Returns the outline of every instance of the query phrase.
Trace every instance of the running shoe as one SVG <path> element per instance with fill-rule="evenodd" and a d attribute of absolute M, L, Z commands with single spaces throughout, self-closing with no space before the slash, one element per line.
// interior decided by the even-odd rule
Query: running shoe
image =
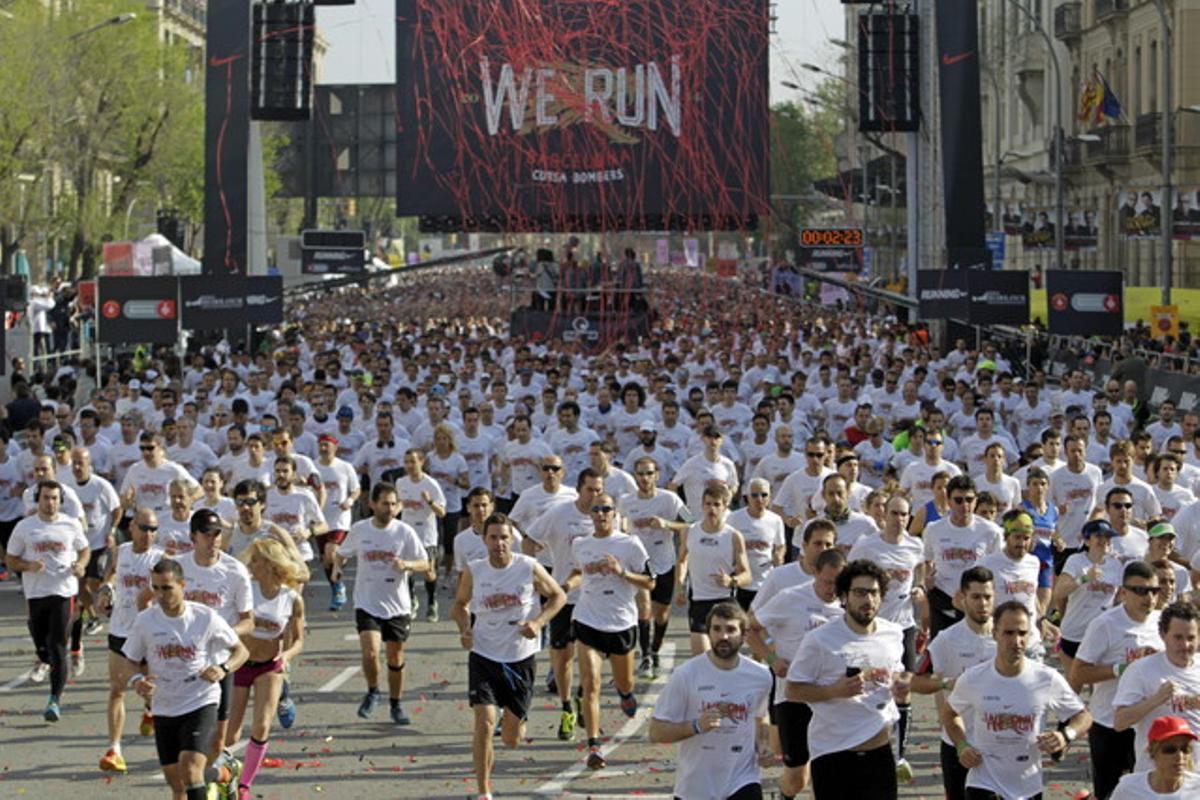
<path fill-rule="evenodd" d="M 411 724 L 411 720 L 404 712 L 401 705 L 398 701 L 390 703 L 390 715 L 393 723 L 400 726 L 406 726 Z"/>
<path fill-rule="evenodd" d="M 82 652 L 70 653 L 70 673 L 73 678 L 79 678 L 84 674 L 86 667 L 86 662 Z"/>
<path fill-rule="evenodd" d="M 58 722 L 61 718 L 61 714 L 58 699 L 52 695 L 48 701 L 43 715 L 45 720 L 49 722 Z"/>
<path fill-rule="evenodd" d="M 253 797 L 252 790 L 248 787 L 244 785 L 239 785 L 237 791 L 237 800 L 249 800 Z"/>
<path fill-rule="evenodd" d="M 279 702 L 277 710 L 277 714 L 280 725 L 285 729 L 291 728 L 296 720 L 297 710 L 294 701 L 289 697 L 282 697 Z"/>
<path fill-rule="evenodd" d="M 41 683 L 45 681 L 49 674 L 50 668 L 48 664 L 40 662 L 36 662 L 30 673 L 29 680 L 33 683 Z"/>
<path fill-rule="evenodd" d="M 225 767 L 228 772 L 228 777 L 222 775 L 223 780 L 222 783 L 226 798 L 235 798 L 237 794 L 238 781 L 242 772 L 243 765 L 241 761 L 229 754 L 225 764 Z"/>
<path fill-rule="evenodd" d="M 127 773 L 127 766 L 123 756 L 117 753 L 113 749 L 109 749 L 99 762 L 99 767 L 102 772 L 115 772 L 123 774 Z"/>
<path fill-rule="evenodd" d="M 644 680 L 653 678 L 653 669 L 651 657 L 645 654 L 641 660 L 637 672 L 637 677 Z"/>
<path fill-rule="evenodd" d="M 909 762 L 905 759 L 899 759 L 896 763 L 896 778 L 898 783 L 905 784 L 914 781 L 914 771 Z"/>
<path fill-rule="evenodd" d="M 144 737 L 149 737 L 154 735 L 155 730 L 154 719 L 149 710 L 144 710 L 142 716 L 139 727 L 139 734 Z"/>
<path fill-rule="evenodd" d="M 347 594 L 345 584 L 341 581 L 337 581 L 332 588 L 332 594 L 329 609 L 331 611 L 338 611 L 344 606 L 347 601 Z"/>
<path fill-rule="evenodd" d="M 101 632 L 104 626 L 103 620 L 100 617 L 93 614 L 85 622 L 83 630 L 86 635 L 95 635 Z"/>
<path fill-rule="evenodd" d="M 622 694 L 618 692 L 620 696 L 620 708 L 626 716 L 631 718 L 636 715 L 638 708 L 638 701 L 634 693 Z"/>
<path fill-rule="evenodd" d="M 660 674 L 660 661 L 658 652 L 651 655 L 651 678 L 654 679 L 658 678 Z"/>
<path fill-rule="evenodd" d="M 357 715 L 361 718 L 366 719 L 371 717 L 375 710 L 379 702 L 380 697 L 377 690 L 373 690 L 366 693 L 357 710 Z"/>
<path fill-rule="evenodd" d="M 3 582 L 9 580 L 12 574 L 5 568 L 0 568 L 0 582 Z"/>
<path fill-rule="evenodd" d="M 598 746 L 594 745 L 590 747 L 586 762 L 586 766 L 592 770 L 599 770 L 607 766 L 606 760 L 601 753 Z"/>
<path fill-rule="evenodd" d="M 562 711 L 557 735 L 559 740 L 570 741 L 573 739 L 576 726 L 576 715 L 570 711 Z"/>
<path fill-rule="evenodd" d="M 437 622 L 439 618 L 439 614 L 438 613 L 439 609 L 437 600 L 435 599 L 429 603 L 426 614 L 426 622 Z"/>

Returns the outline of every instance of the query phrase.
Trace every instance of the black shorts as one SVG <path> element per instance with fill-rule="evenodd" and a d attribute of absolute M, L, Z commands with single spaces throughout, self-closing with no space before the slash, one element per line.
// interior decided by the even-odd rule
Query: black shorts
<path fill-rule="evenodd" d="M 655 576 L 655 586 L 650 592 L 650 598 L 652 602 L 664 606 L 671 606 L 673 599 L 675 584 L 675 570 L 672 568 L 661 574 Z"/>
<path fill-rule="evenodd" d="M 807 731 L 812 714 L 811 707 L 804 703 L 785 701 L 774 705 L 784 765 L 790 768 L 802 767 L 810 762 Z"/>
<path fill-rule="evenodd" d="M 536 655 L 520 661 L 508 663 L 497 662 L 471 651 L 468 662 L 468 699 L 471 706 L 488 705 L 507 710 L 522 720 L 527 719 L 532 700 L 536 676 Z"/>
<path fill-rule="evenodd" d="M 410 615 L 402 615 L 386 619 L 376 617 L 361 609 L 356 609 L 355 616 L 357 632 L 375 631 L 380 633 L 383 641 L 405 643 L 409 637 L 412 619 Z"/>
<path fill-rule="evenodd" d="M 763 793 L 761 783 L 755 782 L 741 786 L 732 794 L 728 796 L 725 800 L 763 800 Z M 674 800 L 684 800 L 681 798 L 675 797 Z"/>
<path fill-rule="evenodd" d="M 915 672 L 919 663 L 918 655 L 916 651 L 916 640 L 919 629 L 916 625 L 906 628 L 903 632 L 903 646 L 902 663 L 905 671 L 911 673 Z"/>
<path fill-rule="evenodd" d="M 107 548 L 98 548 L 100 549 L 91 550 L 89 560 L 85 570 L 85 579 L 88 578 L 96 580 L 102 580 L 104 576 L 104 568 L 106 565 L 106 558 Z"/>
<path fill-rule="evenodd" d="M 124 657 L 123 646 L 126 641 L 126 637 L 121 637 L 110 634 L 107 637 L 108 647 L 109 651 L 118 655 Z"/>
<path fill-rule="evenodd" d="M 572 616 L 575 604 L 567 604 L 550 621 L 549 629 L 550 645 L 551 649 L 559 650 L 567 648 L 575 639 L 575 634 L 572 627 Z"/>
<path fill-rule="evenodd" d="M 217 708 L 217 722 L 228 721 L 233 689 L 234 673 L 231 672 L 226 674 L 219 683 L 221 690 L 220 698 Z"/>
<path fill-rule="evenodd" d="M 737 588 L 735 594 L 736 601 L 743 611 L 748 611 L 759 590 L 753 590 Z"/>
<path fill-rule="evenodd" d="M 1076 657 L 1076 653 L 1081 643 L 1081 642 L 1069 640 L 1065 638 L 1060 638 L 1060 648 L 1062 652 L 1072 659 Z"/>
<path fill-rule="evenodd" d="M 0 563 L 3 563 L 3 556 L 9 542 L 10 537 L 13 530 L 21 518 L 0 521 Z"/>
<path fill-rule="evenodd" d="M 720 598 L 709 600 L 700 600 L 690 599 L 688 607 L 689 630 L 693 633 L 707 634 L 707 617 L 712 608 L 721 602 L 728 602 L 730 598 Z"/>
<path fill-rule="evenodd" d="M 576 641 L 606 656 L 623 656 L 633 651 L 637 646 L 638 628 L 634 626 L 622 631 L 611 632 L 598 630 L 578 621 L 573 621 L 573 633 Z"/>
<path fill-rule="evenodd" d="M 211 748 L 218 717 L 217 704 L 210 704 L 183 715 L 175 716 L 155 716 L 155 739 L 160 765 L 167 766 L 177 764 L 181 752 L 208 753 Z"/>

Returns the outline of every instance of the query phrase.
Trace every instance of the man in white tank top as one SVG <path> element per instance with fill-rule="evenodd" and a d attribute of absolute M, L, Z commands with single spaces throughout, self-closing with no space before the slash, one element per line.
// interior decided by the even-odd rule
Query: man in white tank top
<path fill-rule="evenodd" d="M 491 514 L 482 524 L 488 557 L 470 561 L 462 571 L 452 612 L 464 648 L 469 651 L 469 701 L 474 711 L 473 757 L 480 798 L 491 799 L 491 768 L 494 761 L 492 740 L 498 714 L 502 714 L 501 735 L 506 747 L 516 747 L 525 735 L 525 723 L 533 697 L 536 655 L 542 630 L 567 602 L 565 592 L 534 557 L 512 552 L 515 543 L 513 526 L 503 514 Z M 547 598 L 539 612 L 537 595 Z"/>

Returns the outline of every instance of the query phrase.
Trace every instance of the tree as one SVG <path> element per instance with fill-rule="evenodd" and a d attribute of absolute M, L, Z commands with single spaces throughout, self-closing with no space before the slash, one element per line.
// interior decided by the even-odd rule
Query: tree
<path fill-rule="evenodd" d="M 784 248 L 797 252 L 799 231 L 823 204 L 815 198 L 814 181 L 833 174 L 837 167 L 834 140 L 844 125 L 839 109 L 842 101 L 841 84 L 831 79 L 821 84 L 809 96 L 813 101 L 808 108 L 790 101 L 776 104 L 771 109 L 771 148 L 770 161 L 773 222 L 782 228 Z"/>
<path fill-rule="evenodd" d="M 26 245 L 31 232 L 61 241 L 71 278 L 94 275 L 104 240 L 123 238 L 127 211 L 139 200 L 152 205 L 192 205 L 203 181 L 203 89 L 196 51 L 159 41 L 154 15 L 146 15 L 145 5 L 134 0 L 93 0 L 52 11 L 39 2 L 14 5 L 11 19 L 0 19 L 0 90 L 4 90 L 6 112 L 0 116 L 0 218 L 10 220 L 1 244 L 6 264 L 13 248 Z M 139 10 L 141 15 L 121 25 L 104 25 L 104 21 Z M 23 193 L 14 189 L 20 174 L 32 177 Z M 40 204 L 28 202 L 34 194 L 46 200 Z"/>

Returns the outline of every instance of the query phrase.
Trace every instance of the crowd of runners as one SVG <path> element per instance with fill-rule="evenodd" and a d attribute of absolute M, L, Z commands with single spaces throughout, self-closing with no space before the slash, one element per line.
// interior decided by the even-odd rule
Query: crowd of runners
<path fill-rule="evenodd" d="M 304 656 L 306 609 L 353 607 L 365 685 L 358 712 L 404 724 L 405 646 L 423 621 L 452 620 L 466 654 L 477 797 L 490 799 L 495 741 L 518 745 L 535 691 L 553 691 L 561 704 L 557 738 L 582 741 L 588 769 L 606 768 L 599 711 L 607 702 L 636 717 L 640 690 L 661 676 L 666 683 L 649 716 L 650 741 L 678 744 L 675 795 L 686 800 L 763 797 L 762 764 L 782 759 L 781 796 L 891 798 L 911 776 L 912 696 L 934 695 L 941 729 L 941 775 L 948 799 L 1036 798 L 1065 749 L 1088 750 L 1095 798 L 1200 798 L 1190 750 L 1200 730 L 1200 612 L 1191 600 L 1200 562 L 1200 414 L 1141 403 L 1138 386 L 1070 373 L 1060 387 L 1002 356 L 993 343 L 942 349 L 891 316 L 801 303 L 693 272 L 650 272 L 652 333 L 639 343 L 556 342 L 508 337 L 494 275 L 480 269 L 409 280 L 387 289 L 348 289 L 290 307 L 291 324 L 248 352 L 220 345 L 178 358 L 167 352 L 123 356 L 105 368 L 98 388 L 80 369 L 15 382 L 0 441 L 0 534 L 6 555 L 3 579 L 21 580 L 36 657 L 29 679 L 49 684 L 44 719 L 63 724 L 62 697 L 70 675 L 108 668 L 108 742 L 96 742 L 101 771 L 125 772 L 126 706 L 151 737 L 174 798 L 251 797 L 274 729 L 296 722 L 288 667 Z M 663 677 L 659 654 L 670 626 L 687 627 L 692 657 Z M 83 636 L 104 632 L 108 652 L 84 654 Z M 248 732 L 242 760 L 228 750 Z"/>

